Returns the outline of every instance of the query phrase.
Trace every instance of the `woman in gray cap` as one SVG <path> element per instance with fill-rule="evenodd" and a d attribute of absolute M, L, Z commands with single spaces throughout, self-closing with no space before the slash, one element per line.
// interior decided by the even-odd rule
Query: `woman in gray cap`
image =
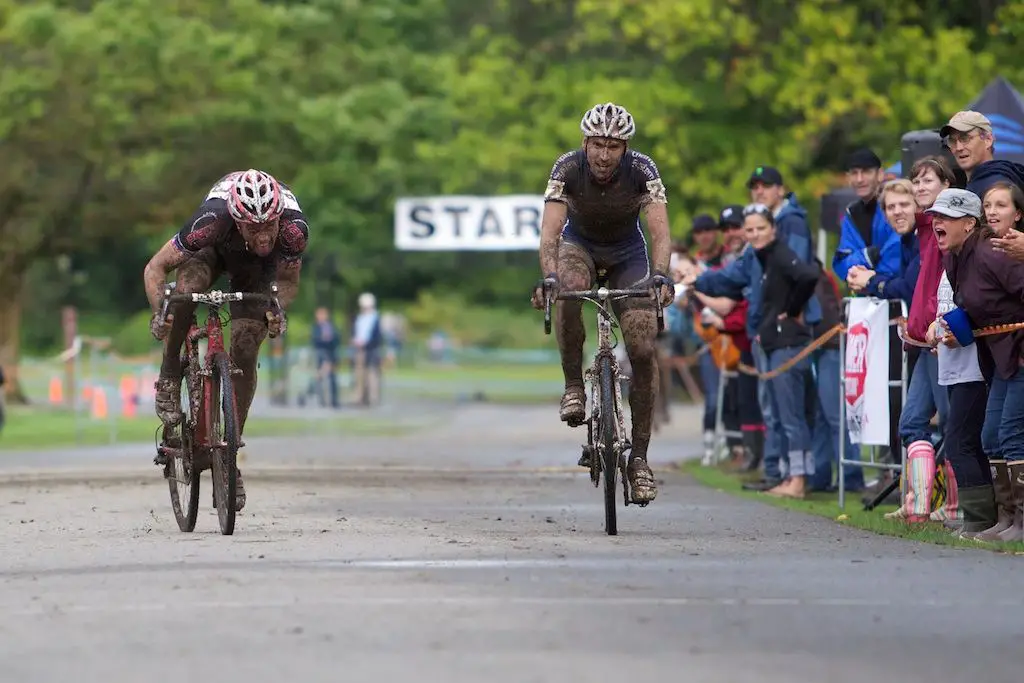
<path fill-rule="evenodd" d="M 941 342 L 950 347 L 972 343 L 974 329 L 1024 322 L 1024 265 L 997 251 L 991 240 L 992 230 L 981 224 L 982 207 L 980 198 L 971 191 L 946 188 L 927 211 L 933 215 L 933 227 L 957 308 L 944 315 L 949 334 L 932 330 L 932 338 L 941 337 Z M 1022 507 L 1024 503 L 1024 372 L 1020 371 L 1024 358 L 1024 331 L 1011 328 L 1007 331 L 976 338 L 982 374 L 991 382 L 982 432 L 982 462 L 976 462 L 978 473 L 987 483 L 990 493 L 992 484 L 988 461 L 994 459 L 1006 460 L 1009 479 L 1009 506 L 1013 512 L 1010 526 L 995 536 L 999 541 L 1018 541 L 1024 539 L 1022 527 Z M 995 498 L 988 498 L 986 502 L 978 501 L 978 514 L 995 520 Z M 954 467 L 970 465 L 964 458 L 956 458 Z M 961 508 L 964 503 L 964 490 L 960 488 Z M 968 521 L 968 510 L 964 508 L 965 526 Z"/>

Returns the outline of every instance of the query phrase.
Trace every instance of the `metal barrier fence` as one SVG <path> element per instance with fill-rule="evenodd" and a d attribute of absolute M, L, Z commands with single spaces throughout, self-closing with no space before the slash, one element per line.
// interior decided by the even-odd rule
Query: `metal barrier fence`
<path fill-rule="evenodd" d="M 844 466 L 851 465 L 882 470 L 891 470 L 895 476 L 901 476 L 906 463 L 906 450 L 897 436 L 896 443 L 890 443 L 890 451 L 896 446 L 900 454 L 899 463 L 889 463 L 877 461 L 878 446 L 869 446 L 869 460 L 863 460 L 863 446 L 856 459 L 848 458 L 845 451 L 848 429 L 845 389 L 847 379 L 846 368 L 846 343 L 850 296 L 843 299 L 842 323 L 844 328 L 840 334 L 840 435 L 838 449 L 838 504 L 841 510 L 845 508 L 845 487 Z M 890 423 L 894 420 L 898 423 L 899 416 L 906 401 L 908 378 L 907 353 L 894 328 L 901 318 L 905 319 L 907 315 L 905 302 L 889 300 L 888 350 L 889 362 L 887 370 L 890 408 Z M 893 353 L 900 353 L 900 378 L 892 378 Z M 893 411 L 891 389 L 900 388 L 900 403 Z M 900 479 L 901 501 L 906 492 L 906 482 Z M 898 303 L 898 315 L 893 314 Z"/>

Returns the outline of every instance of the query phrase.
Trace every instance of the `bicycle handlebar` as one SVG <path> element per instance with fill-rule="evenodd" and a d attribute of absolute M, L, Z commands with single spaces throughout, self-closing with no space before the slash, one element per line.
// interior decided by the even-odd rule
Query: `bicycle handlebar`
<path fill-rule="evenodd" d="M 159 319 L 161 324 L 166 318 L 170 305 L 181 303 L 199 303 L 218 307 L 226 303 L 246 301 L 270 303 L 276 311 L 280 311 L 281 307 L 278 298 L 278 287 L 276 282 L 270 284 L 270 294 L 251 292 L 226 292 L 219 290 L 182 294 L 173 294 L 176 284 L 172 282 L 165 286 Z"/>
<path fill-rule="evenodd" d="M 627 298 L 634 298 L 653 297 L 656 303 L 658 327 L 659 332 L 664 331 L 664 317 L 663 308 L 659 294 L 654 287 L 619 289 L 609 289 L 605 287 L 598 287 L 588 290 L 578 290 L 559 292 L 553 299 L 564 300 L 591 301 L 601 306 L 606 301 Z M 552 298 L 549 293 L 545 295 L 544 324 L 545 335 L 551 333 L 551 304 Z"/>

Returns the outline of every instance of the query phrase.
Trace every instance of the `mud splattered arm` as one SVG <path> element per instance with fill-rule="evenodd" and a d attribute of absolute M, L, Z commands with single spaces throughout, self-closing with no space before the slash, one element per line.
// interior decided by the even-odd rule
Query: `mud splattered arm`
<path fill-rule="evenodd" d="M 651 261 L 653 270 L 662 273 L 668 273 L 671 251 L 671 240 L 667 210 L 667 204 L 663 201 L 650 201 L 645 208 L 645 219 L 651 239 Z"/>
<path fill-rule="evenodd" d="M 556 201 L 549 201 L 544 203 L 539 253 L 542 278 L 549 274 L 557 272 L 557 260 L 559 244 L 559 235 L 566 220 L 567 212 L 566 204 Z"/>
<path fill-rule="evenodd" d="M 147 264 L 144 270 L 144 285 L 147 298 L 154 314 L 159 313 L 163 292 L 168 274 L 182 264 L 188 258 L 188 254 L 180 250 L 173 239 L 167 242 L 151 259 Z"/>
<path fill-rule="evenodd" d="M 279 302 L 282 308 L 287 311 L 291 304 L 297 296 L 299 286 L 302 263 L 301 259 L 280 262 L 277 271 L 278 296 Z"/>

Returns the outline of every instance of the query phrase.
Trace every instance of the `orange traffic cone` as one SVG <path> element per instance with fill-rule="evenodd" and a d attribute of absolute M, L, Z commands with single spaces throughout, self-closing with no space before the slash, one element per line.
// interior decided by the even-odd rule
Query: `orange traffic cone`
<path fill-rule="evenodd" d="M 92 397 L 91 414 L 94 419 L 106 419 L 108 415 L 108 409 L 105 391 L 102 387 L 94 387 L 91 392 Z"/>
<path fill-rule="evenodd" d="M 49 385 L 49 401 L 51 405 L 58 405 L 63 403 L 63 383 L 59 377 L 52 376 Z"/>

